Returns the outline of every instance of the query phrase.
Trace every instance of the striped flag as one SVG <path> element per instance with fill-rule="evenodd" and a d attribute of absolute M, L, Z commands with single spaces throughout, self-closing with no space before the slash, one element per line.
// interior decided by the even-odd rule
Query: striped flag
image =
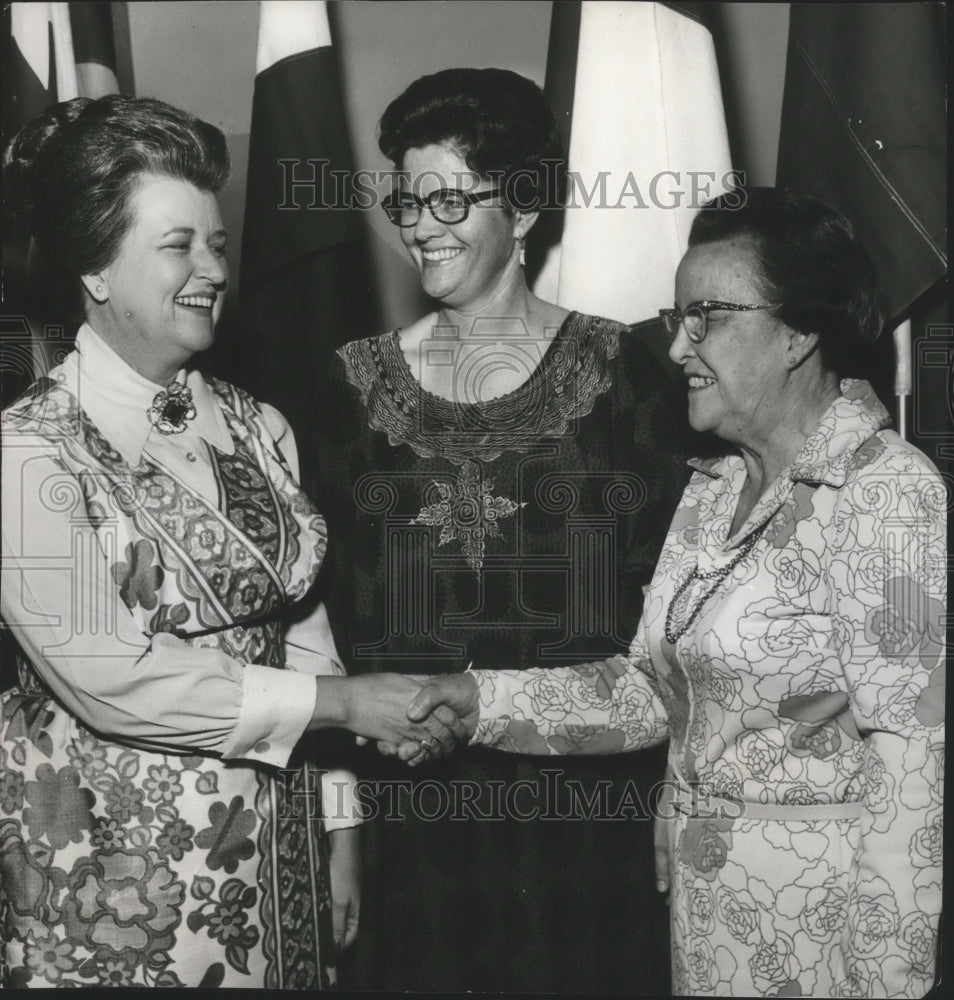
<path fill-rule="evenodd" d="M 946 116 L 945 5 L 933 3 L 792 4 L 777 176 L 777 184 L 827 200 L 850 218 L 875 261 L 893 319 L 902 318 L 914 300 L 946 273 Z"/>
<path fill-rule="evenodd" d="M 655 316 L 659 308 L 672 303 L 675 270 L 686 247 L 690 224 L 699 204 L 731 187 L 731 162 L 713 40 L 696 9 L 706 5 L 615 2 L 554 3 L 545 90 L 568 140 L 570 182 L 561 243 L 550 252 L 535 283 L 536 294 L 561 305 L 631 323 Z"/>
<path fill-rule="evenodd" d="M 314 402 L 333 349 L 352 337 L 372 332 L 370 270 L 363 256 L 363 220 L 348 202 L 353 165 L 326 3 L 262 0 L 260 15 L 240 278 L 244 333 L 241 351 L 241 382 L 260 398 L 276 405 L 287 417 L 301 442 L 313 422 Z"/>

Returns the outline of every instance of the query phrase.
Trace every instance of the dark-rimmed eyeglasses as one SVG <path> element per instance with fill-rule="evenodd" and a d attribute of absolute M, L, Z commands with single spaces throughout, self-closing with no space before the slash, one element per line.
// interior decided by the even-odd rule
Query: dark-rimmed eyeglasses
<path fill-rule="evenodd" d="M 392 223 L 403 228 L 410 228 L 417 224 L 425 206 L 437 221 L 447 225 L 454 225 L 464 221 L 468 216 L 471 205 L 485 201 L 497 195 L 500 189 L 495 187 L 481 192 L 473 193 L 454 188 L 439 188 L 424 198 L 410 192 L 395 193 L 384 202 L 383 207 Z"/>
<path fill-rule="evenodd" d="M 685 327 L 688 339 L 695 344 L 701 344 L 708 334 L 708 315 L 710 311 L 719 310 L 738 312 L 756 311 L 777 308 L 780 303 L 739 304 L 714 300 L 702 300 L 691 304 L 683 310 L 675 309 L 659 309 L 659 315 L 663 320 L 670 339 L 675 339 L 681 326 Z"/>

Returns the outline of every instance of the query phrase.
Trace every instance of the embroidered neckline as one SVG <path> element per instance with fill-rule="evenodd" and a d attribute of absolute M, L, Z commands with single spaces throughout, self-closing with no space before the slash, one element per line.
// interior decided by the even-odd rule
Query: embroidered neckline
<path fill-rule="evenodd" d="M 339 349 L 348 381 L 358 390 L 367 410 L 369 427 L 386 434 L 391 446 L 409 445 L 421 458 L 442 457 L 459 465 L 472 458 L 490 462 L 508 450 L 525 452 L 543 436 L 560 436 L 572 421 L 589 414 L 597 398 L 611 386 L 610 361 L 617 356 L 623 324 L 571 311 L 528 379 L 511 392 L 482 403 L 457 403 L 429 392 L 419 384 L 401 349 L 398 329 L 377 337 L 351 342 Z"/>

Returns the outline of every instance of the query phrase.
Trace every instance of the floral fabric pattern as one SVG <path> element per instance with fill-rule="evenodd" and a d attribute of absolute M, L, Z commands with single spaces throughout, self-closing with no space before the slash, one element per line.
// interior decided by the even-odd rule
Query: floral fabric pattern
<path fill-rule="evenodd" d="M 866 383 L 849 380 L 788 471 L 765 493 L 735 537 L 728 533 L 746 471 L 737 457 L 697 463 L 668 535 L 629 656 L 557 671 L 476 671 L 481 710 L 475 741 L 523 753 L 593 753 L 640 748 L 670 738 L 670 764 L 678 785 L 670 833 L 673 988 L 676 995 L 923 996 L 933 983 L 941 896 L 946 495 L 941 479 L 924 456 L 885 428 L 887 415 Z M 728 565 L 757 531 L 762 535 L 699 609 L 692 627 L 671 644 L 663 624 L 679 587 L 696 566 L 707 573 Z"/>
<path fill-rule="evenodd" d="M 261 770 L 204 756 L 137 750 L 89 731 L 53 699 L 29 664 L 22 663 L 19 685 L 4 693 L 0 723 L 0 941 L 1 982 L 6 986 L 221 986 L 322 988 L 330 985 L 334 974 L 326 853 L 319 812 L 294 817 L 284 806 L 284 786 Z M 253 401 L 225 382 L 210 383 L 235 443 L 234 455 L 213 454 L 218 508 L 147 456 L 132 470 L 90 421 L 73 396 L 52 380 L 46 380 L 8 416 L 11 424 L 56 444 L 64 479 L 77 482 L 90 525 L 98 532 L 109 512 L 119 544 L 103 547 L 106 577 L 147 637 L 166 630 L 191 643 L 219 648 L 238 661 L 284 666 L 284 647 L 275 611 L 303 595 L 317 575 L 325 547 L 324 522 L 295 484 Z M 315 774 L 301 776 L 315 798 Z"/>

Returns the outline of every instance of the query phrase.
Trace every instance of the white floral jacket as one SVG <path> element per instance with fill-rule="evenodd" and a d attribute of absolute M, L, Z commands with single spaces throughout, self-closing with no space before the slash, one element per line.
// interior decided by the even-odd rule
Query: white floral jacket
<path fill-rule="evenodd" d="M 734 537 L 728 533 L 746 471 L 739 456 L 700 462 L 682 497 L 649 589 L 642 621 L 628 655 L 573 668 L 477 672 L 481 714 L 474 741 L 517 752 L 542 754 L 607 753 L 650 746 L 670 737 L 670 764 L 679 784 L 702 795 L 739 801 L 752 812 L 806 818 L 815 809 L 857 802 L 859 820 L 838 850 L 831 845 L 763 894 L 764 923 L 758 940 L 732 926 L 722 958 L 715 952 L 695 965 L 692 934 L 691 891 L 711 877 L 714 863 L 726 875 L 736 864 L 741 887 L 718 889 L 755 900 L 761 891 L 744 872 L 756 863 L 738 821 L 718 827 L 705 863 L 690 855 L 701 835 L 672 844 L 677 867 L 684 863 L 685 898 L 673 897 L 675 981 L 690 992 L 791 989 L 837 995 L 922 996 L 931 983 L 940 906 L 946 555 L 944 484 L 925 456 L 888 429 L 886 412 L 866 382 L 848 380 L 790 468 L 771 486 Z M 791 905 L 793 886 L 815 885 L 831 888 L 824 933 Z M 677 616 L 669 609 L 693 567 L 713 574 L 736 562 L 715 589 L 700 585 Z M 783 934 L 772 907 L 792 910 L 792 926 Z M 748 945 L 755 949 L 746 978 L 738 979 Z M 773 950 L 769 974 L 764 969 L 766 939 Z"/>

